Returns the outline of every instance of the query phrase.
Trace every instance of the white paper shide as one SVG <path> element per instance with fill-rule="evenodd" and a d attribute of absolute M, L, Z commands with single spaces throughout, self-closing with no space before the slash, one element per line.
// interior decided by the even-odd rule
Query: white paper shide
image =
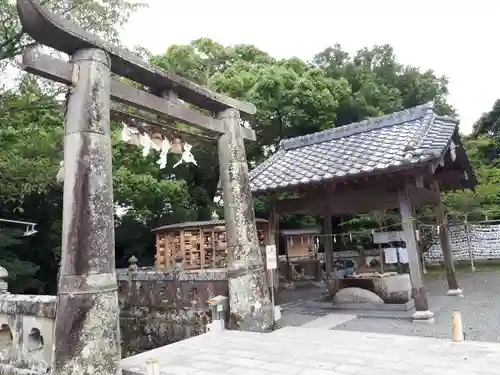
<path fill-rule="evenodd" d="M 140 147 L 142 151 L 142 156 L 147 157 L 150 155 L 152 150 L 157 151 L 159 155 L 157 162 L 156 162 L 161 170 L 166 167 L 169 153 L 174 153 L 172 142 L 165 136 L 159 133 L 152 134 L 148 131 L 127 124 L 122 122 L 122 129 L 120 134 L 120 138 L 122 142 Z M 193 146 L 185 142 L 182 144 L 182 151 L 180 160 L 174 164 L 174 168 L 184 163 L 198 165 L 191 151 Z M 180 147 L 178 138 L 177 148 L 181 148 Z"/>

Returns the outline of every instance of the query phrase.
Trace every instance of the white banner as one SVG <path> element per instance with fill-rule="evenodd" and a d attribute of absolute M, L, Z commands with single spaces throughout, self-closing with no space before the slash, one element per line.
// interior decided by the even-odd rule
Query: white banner
<path fill-rule="evenodd" d="M 277 269 L 277 268 L 276 245 L 266 245 L 266 267 L 268 270 L 272 270 Z"/>
<path fill-rule="evenodd" d="M 395 242 L 404 242 L 403 231 L 391 231 L 389 232 L 374 232 L 373 235 L 373 243 L 378 244 L 385 244 Z"/>

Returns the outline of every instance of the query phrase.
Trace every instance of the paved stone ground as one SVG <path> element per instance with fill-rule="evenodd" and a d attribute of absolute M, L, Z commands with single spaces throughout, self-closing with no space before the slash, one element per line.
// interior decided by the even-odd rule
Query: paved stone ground
<path fill-rule="evenodd" d="M 449 338 L 451 334 L 451 311 L 461 311 L 465 340 L 488 341 L 500 341 L 500 271 L 481 271 L 474 274 L 463 272 L 458 273 L 460 287 L 464 290 L 464 298 L 454 297 L 449 297 L 450 303 L 437 313 L 434 325 L 416 324 L 406 320 L 399 320 L 359 318 L 338 326 L 334 329 L 343 330 L 399 334 L 441 338 Z M 444 295 L 447 290 L 446 282 L 443 276 L 430 276 L 425 279 L 429 294 Z"/>
<path fill-rule="evenodd" d="M 487 341 L 500 341 L 500 271 L 496 270 L 483 271 L 473 274 L 467 271 L 459 271 L 458 276 L 460 285 L 464 292 L 464 298 L 454 297 L 440 298 L 440 311 L 436 311 L 436 319 L 434 325 L 416 324 L 406 319 L 359 318 L 338 326 L 334 329 L 341 330 L 397 334 L 441 338 L 449 338 L 451 334 L 451 311 L 461 311 L 466 340 Z M 285 308 L 282 319 L 279 324 L 280 327 L 291 326 L 301 326 L 327 313 L 323 310 L 314 310 L 307 313 L 300 313 L 300 309 L 293 308 L 309 299 L 317 298 L 323 291 L 315 286 L 284 292 L 277 301 Z M 431 296 L 444 296 L 447 290 L 445 277 L 433 273 L 426 276 L 426 286 Z"/>
<path fill-rule="evenodd" d="M 282 305 L 282 319 L 277 323 L 277 327 L 280 328 L 288 326 L 301 326 L 329 313 L 324 311 L 318 311 L 306 314 L 289 310 L 293 310 L 294 306 L 301 305 L 303 302 L 320 297 L 324 293 L 324 289 L 319 287 L 309 285 L 304 287 L 298 288 L 294 290 L 283 290 L 276 298 L 276 304 Z"/>
<path fill-rule="evenodd" d="M 121 361 L 123 375 L 146 375 L 146 361 L 152 358 L 157 358 L 161 375 L 222 375 L 226 374 L 243 375 L 325 375 L 329 374 L 344 375 L 394 375 L 403 373 L 407 375 L 462 375 L 491 375 L 499 373 L 500 363 L 500 344 L 473 342 L 454 344 L 450 340 L 357 332 L 337 331 L 321 329 L 297 327 L 287 327 L 271 333 L 257 333 L 233 331 L 212 332 L 192 338 L 128 358 Z"/>

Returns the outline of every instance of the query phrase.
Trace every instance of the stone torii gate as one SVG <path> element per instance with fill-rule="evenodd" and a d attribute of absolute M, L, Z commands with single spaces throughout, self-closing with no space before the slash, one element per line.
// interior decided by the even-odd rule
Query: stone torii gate
<path fill-rule="evenodd" d="M 151 67 L 135 55 L 108 43 L 48 11 L 33 0 L 17 0 L 17 8 L 24 30 L 39 43 L 70 55 L 72 60 L 66 62 L 30 49 L 24 51 L 23 70 L 70 86 L 65 122 L 64 153 L 64 197 L 61 270 L 59 280 L 53 355 L 51 373 L 55 375 L 70 374 L 119 374 L 120 347 L 119 310 L 115 265 L 112 171 L 110 132 L 110 118 L 111 100 L 149 112 L 161 118 L 174 119 L 218 136 L 218 150 L 227 234 L 228 258 L 228 274 L 231 320 L 239 330 L 264 331 L 271 329 L 273 324 L 273 312 L 256 232 L 253 202 L 249 187 L 244 139 L 255 140 L 255 132 L 242 126 L 240 112 L 252 114 L 256 111 L 255 105 L 236 100 L 214 92 L 173 74 Z M 139 89 L 110 77 L 110 72 L 140 84 L 148 91 Z M 183 102 L 202 109 L 204 113 L 186 106 Z"/>

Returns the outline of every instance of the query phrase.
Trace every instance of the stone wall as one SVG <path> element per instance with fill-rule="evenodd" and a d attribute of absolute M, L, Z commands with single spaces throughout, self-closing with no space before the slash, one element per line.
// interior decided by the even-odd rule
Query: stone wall
<path fill-rule="evenodd" d="M 128 270 L 116 270 L 119 289 L 120 313 L 122 344 L 122 357 L 124 357 L 178 341 L 206 332 L 206 324 L 211 322 L 211 312 L 207 303 L 209 299 L 218 295 L 228 296 L 227 271 L 221 270 L 157 272 L 145 269 L 132 269 Z M 3 293 L 0 296 L 0 375 L 30 375 L 45 374 L 51 362 L 52 348 L 52 340 L 57 296 L 34 296 Z"/>
<path fill-rule="evenodd" d="M 227 271 L 215 269 L 213 270 L 185 271 L 176 271 L 169 273 L 144 270 L 119 270 L 117 275 L 119 287 L 120 312 L 123 357 L 127 356 L 185 339 L 205 332 L 207 323 L 211 323 L 211 313 L 207 303 L 209 299 L 218 295 L 228 296 Z"/>
<path fill-rule="evenodd" d="M 22 295 L 0 294 L 0 374 L 29 374 L 44 373 L 50 364 L 55 313 L 56 296 L 38 296 Z"/>

